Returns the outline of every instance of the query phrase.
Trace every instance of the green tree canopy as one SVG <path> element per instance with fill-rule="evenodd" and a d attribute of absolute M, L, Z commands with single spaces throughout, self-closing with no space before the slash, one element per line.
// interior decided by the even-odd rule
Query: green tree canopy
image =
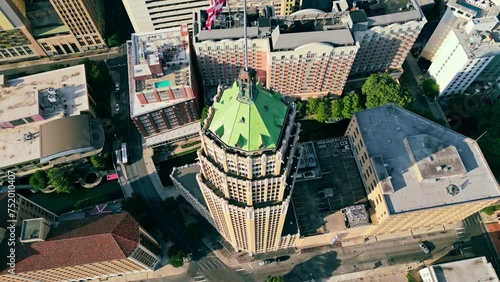
<path fill-rule="evenodd" d="M 436 98 L 439 94 L 439 86 L 434 79 L 430 78 L 426 78 L 422 83 L 423 94 L 427 97 L 432 100 Z"/>
<path fill-rule="evenodd" d="M 108 152 L 101 154 L 94 155 L 90 157 L 90 161 L 91 161 L 93 167 L 99 169 L 104 169 L 110 167 L 111 161 L 111 154 Z"/>
<path fill-rule="evenodd" d="M 202 110 L 201 114 L 200 119 L 201 124 L 203 125 L 204 121 L 207 117 L 209 112 L 209 106 L 205 105 L 203 109 Z"/>
<path fill-rule="evenodd" d="M 384 105 L 389 103 L 393 103 L 398 105 L 402 107 L 406 107 L 413 102 L 413 98 L 406 89 L 402 89 L 399 83 L 396 82 L 388 73 L 384 73 L 371 74 L 362 87 L 362 94 L 366 96 L 366 108 L 373 108 Z"/>
<path fill-rule="evenodd" d="M 29 179 L 29 182 L 35 191 L 42 190 L 46 188 L 48 186 L 49 180 L 46 172 L 41 170 L 37 170 Z"/>
<path fill-rule="evenodd" d="M 115 47 L 119 45 L 118 35 L 116 33 L 107 38 L 107 43 L 108 47 Z"/>
<path fill-rule="evenodd" d="M 283 277 L 281 276 L 275 276 L 267 278 L 266 282 L 283 282 L 285 281 Z"/>
<path fill-rule="evenodd" d="M 342 111 L 343 109 L 343 99 L 336 99 L 331 101 L 331 118 L 336 119 L 342 119 L 343 117 Z"/>
<path fill-rule="evenodd" d="M 312 98 L 308 98 L 307 101 L 306 110 L 306 114 L 309 115 L 315 115 L 317 111 L 318 107 L 320 103 L 320 100 L 318 99 Z"/>
<path fill-rule="evenodd" d="M 306 107 L 305 102 L 301 100 L 297 100 L 296 103 L 296 109 L 297 113 L 296 118 L 299 119 L 303 118 L 306 114 Z"/>
<path fill-rule="evenodd" d="M 344 118 L 351 118 L 355 112 L 359 111 L 363 108 L 362 107 L 360 103 L 360 98 L 358 94 L 354 92 L 353 92 L 343 98 L 342 103 L 343 101 L 342 116 Z"/>
<path fill-rule="evenodd" d="M 48 171 L 49 184 L 53 186 L 58 193 L 67 193 L 71 192 L 74 188 L 74 182 L 77 180 L 73 173 L 69 167 L 61 167 L 59 168 L 53 168 Z"/>
<path fill-rule="evenodd" d="M 184 258 L 188 257 L 187 256 L 184 251 L 179 247 L 177 245 L 173 245 L 168 249 L 167 254 L 169 257 L 169 263 L 174 267 L 180 267 L 182 266 L 184 262 Z"/>
<path fill-rule="evenodd" d="M 318 98 L 318 104 L 316 108 L 316 120 L 323 122 L 327 120 L 329 118 L 330 114 L 330 104 L 328 100 L 326 99 L 319 100 Z"/>

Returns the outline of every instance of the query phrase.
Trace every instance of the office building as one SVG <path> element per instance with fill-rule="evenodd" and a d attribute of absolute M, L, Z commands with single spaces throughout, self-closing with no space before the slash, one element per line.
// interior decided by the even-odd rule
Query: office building
<path fill-rule="evenodd" d="M 416 3 L 411 0 L 406 0 L 384 6 L 384 10 L 376 9 L 366 1 L 353 8 L 346 1 L 338 3 L 338 8 L 333 14 L 311 9 L 298 11 L 288 16 L 274 16 L 273 9 L 260 10 L 250 6 L 247 18 L 249 50 L 249 65 L 257 71 L 257 79 L 269 88 L 288 96 L 303 98 L 323 96 L 328 94 L 341 95 L 348 79 L 366 78 L 371 72 L 388 72 L 398 76 L 402 73 L 402 64 L 426 21 L 425 17 Z M 216 18 L 211 31 L 204 29 L 207 16 L 206 11 L 202 10 L 194 14 L 194 28 L 193 43 L 205 85 L 210 86 L 221 84 L 230 85 L 237 76 L 243 64 L 243 16 L 241 10 L 232 10 L 225 8 Z"/>
<path fill-rule="evenodd" d="M 487 163 L 476 141 L 430 121 L 397 106 L 389 104 L 381 107 L 356 112 L 351 120 L 346 132 L 354 148 L 354 154 L 370 204 L 370 210 L 373 227 L 364 235 L 377 236 L 378 240 L 391 236 L 405 236 L 446 230 L 454 227 L 456 223 L 487 206 L 494 204 L 500 199 L 500 188 Z"/>
<path fill-rule="evenodd" d="M 429 39 L 421 53 L 421 57 L 433 62 L 436 54 L 441 46 L 449 35 L 453 28 L 456 28 L 457 21 L 467 21 L 484 17 L 496 17 L 500 12 L 500 2 L 495 0 L 473 1 L 475 0 L 452 0 L 447 2 L 447 8 L 434 32 Z"/>
<path fill-rule="evenodd" d="M 112 277 L 136 273 L 153 271 L 160 261 L 158 242 L 142 228 L 134 218 L 128 213 L 115 214 L 67 221 L 52 224 L 44 218 L 31 219 L 23 221 L 18 241 L 16 245 L 16 256 L 15 275 L 9 274 L 5 269 L 0 276 L 0 281 L 4 282 L 31 281 L 73 281 L 106 280 Z M 4 269 L 7 264 L 3 263 Z"/>
<path fill-rule="evenodd" d="M 428 72 L 431 77 L 435 79 L 437 84 L 439 85 L 441 97 L 451 96 L 455 94 L 464 93 L 474 81 L 477 78 L 484 82 L 488 82 L 487 79 L 492 82 L 496 82 L 500 75 L 500 71 L 494 68 L 499 65 L 496 57 L 500 56 L 500 30 L 499 19 L 495 16 L 472 19 L 464 19 L 460 18 L 455 21 L 446 38 L 437 51 L 429 68 Z M 475 94 L 475 91 L 469 91 L 469 94 Z M 480 77 L 481 72 L 484 76 Z M 488 67 L 491 62 L 492 66 Z"/>
<path fill-rule="evenodd" d="M 23 16 L 24 6 L 24 1 L 18 2 L 2 1 L 0 4 L 0 63 L 3 63 L 33 59 L 39 58 L 45 56 L 45 52 L 40 47 L 31 34 L 28 26 L 26 26 Z"/>
<path fill-rule="evenodd" d="M 190 63 L 189 34 L 186 24 L 179 27 L 138 34 L 133 34 L 131 40 L 127 42 L 130 96 L 130 114 L 134 123 L 143 136 L 148 147 L 153 147 L 190 138 L 198 135 L 200 128 L 198 109 L 199 102 L 197 96 L 198 88 L 192 64 Z"/>
<path fill-rule="evenodd" d="M 433 265 L 426 267 L 418 271 L 423 282 L 470 281 L 493 281 L 498 282 L 499 280 L 494 268 L 490 262 L 484 257 L 480 257 Z"/>
<path fill-rule="evenodd" d="M 2 100 L 0 114 L 0 128 L 2 132 L 0 136 L 0 155 L 3 160 L 0 166 L 0 178 L 4 177 L 8 171 L 15 172 L 18 177 L 32 173 L 36 170 L 49 168 L 55 165 L 60 164 L 96 154 L 100 152 L 104 143 L 104 130 L 98 121 L 92 119 L 93 109 L 88 97 L 84 64 L 71 67 L 18 78 L 4 81 L 4 77 L 0 75 L 0 99 Z"/>
<path fill-rule="evenodd" d="M 291 193 L 293 189 L 295 172 L 298 159 L 297 154 L 300 125 L 295 122 L 296 109 L 294 105 L 287 105 L 281 99 L 281 95 L 264 89 L 255 79 L 255 71 L 250 69 L 248 72 L 242 71 L 239 78 L 230 88 L 219 91 L 204 123 L 201 133 L 202 148 L 198 151 L 199 166 L 191 166 L 175 169 L 171 176 L 177 188 L 181 190 L 183 195 L 188 194 L 187 200 L 193 202 L 195 207 L 203 206 L 201 213 L 205 215 L 209 212 L 212 223 L 223 237 L 237 250 L 245 251 L 251 254 L 262 253 L 294 246 L 299 234 L 291 202 Z"/>
<path fill-rule="evenodd" d="M 266 9 L 265 6 L 272 6 L 274 9 L 275 15 L 280 16 L 286 16 L 292 14 L 300 9 L 300 0 L 267 0 L 263 1 L 255 0 L 247 0 L 247 7 L 254 7 L 260 9 Z M 231 9 L 243 9 L 243 1 L 233 0 L 227 0 L 225 5 Z"/>
<path fill-rule="evenodd" d="M 133 27 L 136 33 L 151 32 L 156 30 L 172 28 L 173 27 L 177 28 L 182 24 L 187 24 L 189 29 L 192 29 L 192 14 L 199 9 L 203 9 L 209 6 L 209 0 L 160 0 L 156 1 L 138 0 L 122 0 Z"/>

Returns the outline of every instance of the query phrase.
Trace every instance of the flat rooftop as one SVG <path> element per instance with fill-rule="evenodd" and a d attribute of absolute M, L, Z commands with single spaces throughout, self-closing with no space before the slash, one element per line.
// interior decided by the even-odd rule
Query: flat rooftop
<path fill-rule="evenodd" d="M 342 212 L 343 208 L 367 203 L 367 197 L 356 166 L 351 148 L 347 137 L 341 137 L 308 142 L 299 144 L 306 149 L 306 157 L 311 154 L 315 155 L 317 161 L 306 161 L 305 167 L 299 170 L 304 177 L 296 181 L 292 197 L 298 223 L 301 234 L 306 236 L 344 230 L 347 229 Z M 308 171 L 315 175 L 311 178 L 304 178 Z M 315 172 L 318 166 L 320 171 Z"/>
<path fill-rule="evenodd" d="M 146 146 L 152 146 L 156 144 L 169 141 L 181 137 L 200 133 L 201 125 L 200 121 L 195 121 L 195 122 L 179 127 L 173 129 L 156 135 L 149 136 L 145 138 L 145 142 Z"/>
<path fill-rule="evenodd" d="M 7 129 L 2 129 L 0 136 L 0 157 L 2 160 L 0 167 L 9 167 L 16 164 L 20 164 L 40 159 L 41 153 L 40 145 L 39 128 L 43 122 L 36 122 L 25 125 Z M 32 140 L 25 141 L 25 135 L 32 132 L 33 136 Z"/>
<path fill-rule="evenodd" d="M 485 56 L 497 55 L 500 54 L 500 27 L 498 18 L 496 17 L 485 17 L 478 19 L 473 19 L 472 22 L 460 18 L 453 26 L 453 30 L 464 50 L 470 58 L 477 58 Z M 468 33 L 466 30 L 466 25 L 472 25 L 475 23 L 479 30 L 474 30 Z M 482 26 L 486 26 L 484 25 L 497 26 L 490 31 L 486 30 L 480 30 Z"/>
<path fill-rule="evenodd" d="M 131 38 L 132 46 L 131 50 L 132 54 L 132 61 L 131 76 L 136 78 L 135 84 L 135 92 L 140 92 L 168 87 L 175 87 L 185 85 L 190 85 L 190 64 L 188 43 L 189 35 L 182 32 L 182 27 L 144 33 L 132 34 Z M 144 76 L 150 76 L 145 80 L 140 78 Z"/>
<path fill-rule="evenodd" d="M 491 263 L 484 256 L 482 257 L 468 259 L 447 263 L 440 264 L 436 265 L 428 266 L 428 268 L 432 268 L 431 272 L 434 272 L 435 277 L 440 281 L 487 281 L 498 282 L 499 280 L 497 275 Z"/>
<path fill-rule="evenodd" d="M 56 117 L 78 115 L 83 111 L 89 111 L 89 105 L 84 64 L 75 66 L 13 79 L 7 81 L 5 87 L 0 88 L 0 122 L 9 122 L 39 115 L 44 119 L 50 119 Z"/>
<path fill-rule="evenodd" d="M 52 5 L 49 1 L 43 2 L 38 2 L 28 3 L 26 6 L 27 17 L 33 30 L 32 31 L 33 35 L 37 38 L 43 38 L 48 37 L 54 35 L 69 34 L 70 31 L 62 21 Z"/>
<path fill-rule="evenodd" d="M 364 143 L 368 152 L 369 158 L 377 158 L 383 162 L 382 166 L 386 171 L 386 176 L 384 180 L 391 189 L 384 189 L 384 198 L 390 213 L 392 214 L 474 201 L 484 199 L 500 197 L 500 188 L 489 168 L 477 143 L 471 139 L 413 113 L 392 104 L 357 112 L 355 116 Z M 438 167 L 443 162 L 447 164 L 446 169 L 454 164 L 442 158 L 441 153 L 448 157 L 446 149 L 453 146 L 457 155 L 451 155 L 452 159 L 460 158 L 464 171 L 461 170 L 461 166 L 453 167 L 448 172 L 432 176 L 436 178 L 426 180 L 420 178 L 420 174 L 415 163 L 423 160 L 428 164 L 435 161 L 437 164 L 433 173 L 438 173 Z M 430 152 L 422 151 L 423 155 L 419 155 L 415 161 L 405 145 L 405 139 L 423 135 L 428 136 L 439 141 L 439 146 L 433 148 L 431 143 L 419 142 L 421 148 L 431 146 Z M 449 193 L 450 186 L 455 193 Z"/>
<path fill-rule="evenodd" d="M 195 165 L 176 167 L 174 173 L 171 175 L 184 186 L 183 187 L 187 189 L 190 193 L 192 195 L 202 204 L 208 209 L 208 208 L 195 176 L 200 172 L 200 167 L 197 163 Z"/>
<path fill-rule="evenodd" d="M 481 0 L 453 0 L 447 2 L 447 6 L 451 7 L 464 13 L 472 16 L 475 18 L 480 18 L 486 16 L 497 16 L 500 11 L 498 4 L 500 2 L 495 3 L 495 1 L 489 0 L 479 1 Z"/>

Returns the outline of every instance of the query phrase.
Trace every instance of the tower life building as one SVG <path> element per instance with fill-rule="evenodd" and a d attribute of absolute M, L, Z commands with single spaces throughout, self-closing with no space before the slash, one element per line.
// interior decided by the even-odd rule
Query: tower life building
<path fill-rule="evenodd" d="M 201 132 L 202 147 L 198 152 L 201 171 L 196 178 L 214 224 L 220 233 L 235 249 L 246 251 L 251 254 L 267 252 L 294 246 L 295 240 L 299 235 L 291 202 L 291 195 L 294 184 L 294 174 L 298 159 L 297 144 L 299 138 L 300 124 L 295 122 L 296 109 L 294 104 L 288 105 L 281 99 L 281 95 L 264 89 L 260 84 L 256 84 L 255 70 L 243 71 L 232 87 L 218 93 L 208 115 Z"/>

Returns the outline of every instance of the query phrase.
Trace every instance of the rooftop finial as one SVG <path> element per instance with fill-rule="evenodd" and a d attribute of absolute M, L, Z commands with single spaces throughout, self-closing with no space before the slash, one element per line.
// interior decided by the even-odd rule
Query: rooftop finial
<path fill-rule="evenodd" d="M 247 2 L 248 1 L 244 0 L 244 51 L 245 65 L 244 70 L 247 71 L 248 71 L 248 53 L 247 34 Z"/>

